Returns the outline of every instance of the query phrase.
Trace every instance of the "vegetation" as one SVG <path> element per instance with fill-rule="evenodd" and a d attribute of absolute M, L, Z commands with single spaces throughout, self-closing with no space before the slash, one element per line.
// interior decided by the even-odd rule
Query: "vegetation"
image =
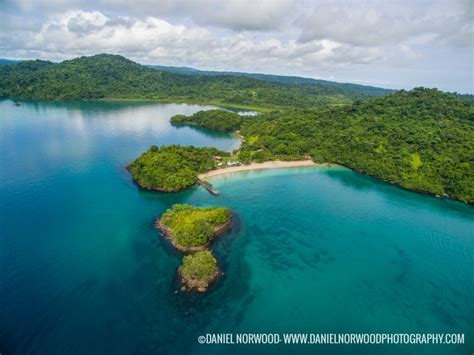
<path fill-rule="evenodd" d="M 343 86 L 328 82 L 270 80 L 242 75 L 197 75 L 157 70 L 131 61 L 121 56 L 103 54 L 90 57 L 82 57 L 58 63 L 43 61 L 24 61 L 16 64 L 0 66 L 0 95 L 17 98 L 52 99 L 98 99 L 103 98 L 126 99 L 150 99 L 175 102 L 186 101 L 217 103 L 226 103 L 232 105 L 248 105 L 266 107 L 286 107 L 290 106 L 307 107 L 315 107 L 346 104 L 354 100 L 387 94 L 386 90 L 366 90 L 364 86 L 356 85 Z"/>
<path fill-rule="evenodd" d="M 159 225 L 172 240 L 174 246 L 181 250 L 198 247 L 203 247 L 209 244 L 220 230 L 230 223 L 232 216 L 229 209 L 216 207 L 208 208 L 200 208 L 185 204 L 175 204 L 160 217 Z"/>
<path fill-rule="evenodd" d="M 201 111 L 196 113 L 191 116 L 180 115 L 176 115 L 171 118 L 171 124 L 185 124 L 198 125 L 206 128 L 218 130 L 236 130 L 240 128 L 242 122 L 242 118 L 239 114 L 224 110 L 220 109 L 213 109 L 215 110 Z"/>
<path fill-rule="evenodd" d="M 202 292 L 206 291 L 209 284 L 211 282 L 218 276 L 219 272 L 216 259 L 209 250 L 204 250 L 183 257 L 183 262 L 178 271 L 182 278 L 182 282 L 186 286 L 188 290 L 195 289 L 198 291 Z"/>
<path fill-rule="evenodd" d="M 338 163 L 410 189 L 448 196 L 470 203 L 474 202 L 474 165 L 473 95 L 443 93 L 435 89 L 418 88 L 411 91 L 401 91 L 384 96 L 391 91 L 357 85 L 333 83 L 302 78 L 255 74 L 202 72 L 194 70 L 163 70 L 140 65 L 120 56 L 99 55 L 55 63 L 40 60 L 0 65 L 0 96 L 48 99 L 128 98 L 211 103 L 264 107 L 273 111 L 253 117 L 243 117 L 221 110 L 198 113 L 190 117 L 175 116 L 172 122 L 196 124 L 215 129 L 234 130 L 238 128 L 245 137 L 238 159 L 243 162 L 273 160 L 292 160 L 310 157 L 317 161 Z M 195 183 L 198 174 L 216 168 L 215 155 L 229 155 L 216 149 L 172 146 L 160 148 L 153 146 L 128 167 L 136 182 L 146 188 L 164 191 L 177 191 Z"/>
<path fill-rule="evenodd" d="M 225 156 L 229 154 L 213 148 L 197 148 L 193 146 L 179 146 L 175 145 L 158 147 L 153 145 L 144 153 L 133 162 L 128 167 L 134 179 L 141 187 L 166 192 L 173 192 L 181 190 L 196 183 L 198 174 L 214 169 L 216 166 L 215 156 Z"/>
<path fill-rule="evenodd" d="M 277 83 L 289 85 L 301 84 L 312 85 L 319 85 L 334 88 L 336 89 L 370 97 L 382 96 L 395 91 L 393 90 L 363 85 L 348 83 L 342 83 L 316 79 L 291 76 L 286 76 L 252 73 L 212 71 L 205 71 L 187 67 L 178 67 L 155 65 L 150 65 L 150 67 L 167 72 L 191 75 L 222 76 L 244 77 L 256 79 L 272 83 Z"/>
<path fill-rule="evenodd" d="M 334 162 L 383 179 L 409 189 L 440 195 L 447 195 L 469 203 L 474 202 L 474 109 L 468 102 L 462 101 L 451 94 L 443 93 L 435 89 L 418 88 L 411 91 L 402 91 L 380 98 L 375 98 L 362 102 L 358 101 L 350 106 L 323 110 L 299 109 L 262 114 L 254 117 L 243 117 L 240 131 L 245 137 L 238 159 L 242 162 L 276 160 L 298 160 L 310 157 L 319 162 Z M 234 131 L 235 125 L 229 124 L 226 128 Z M 208 127 L 213 124 L 203 121 Z M 200 122 L 191 118 L 191 122 Z"/>

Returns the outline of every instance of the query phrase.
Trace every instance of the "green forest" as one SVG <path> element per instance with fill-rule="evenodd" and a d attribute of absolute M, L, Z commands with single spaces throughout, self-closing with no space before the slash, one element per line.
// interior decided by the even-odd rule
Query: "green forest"
<path fill-rule="evenodd" d="M 198 174 L 214 169 L 216 166 L 215 156 L 225 156 L 229 154 L 213 148 L 197 148 L 193 146 L 188 146 L 184 147 L 175 145 L 158 147 L 153 145 L 132 163 L 128 167 L 136 183 L 143 188 L 165 192 L 173 192 L 181 190 L 196 183 Z"/>
<path fill-rule="evenodd" d="M 171 123 L 176 125 L 183 124 L 197 125 L 205 128 L 224 131 L 228 130 L 232 131 L 240 129 L 241 124 L 244 117 L 236 113 L 224 110 L 218 109 L 213 109 L 215 110 L 200 111 L 192 115 L 193 116 L 177 115 L 171 117 Z"/>
<path fill-rule="evenodd" d="M 292 106 L 307 107 L 348 104 L 354 100 L 383 95 L 391 91 L 388 90 L 355 85 L 326 82 L 286 81 L 240 75 L 192 75 L 166 71 L 144 66 L 117 55 L 102 54 L 89 57 L 82 57 L 57 63 L 39 60 L 21 62 L 14 64 L 0 66 L 0 96 L 52 100 L 109 98 L 110 99 L 150 99 L 163 101 L 226 104 L 240 106 L 279 108 Z"/>
<path fill-rule="evenodd" d="M 474 108 L 468 103 L 434 89 L 417 88 L 411 91 L 400 91 L 385 97 L 356 102 L 346 107 L 322 109 L 296 109 L 269 113 L 256 116 L 241 116 L 241 124 L 238 128 L 233 121 L 229 121 L 228 130 L 238 129 L 245 138 L 237 158 L 242 162 L 277 160 L 298 160 L 310 158 L 316 161 L 337 163 L 388 181 L 409 189 L 440 195 L 447 195 L 469 203 L 474 202 Z M 212 119 L 219 120 L 219 128 L 224 129 L 219 113 L 213 110 L 179 120 L 213 128 Z"/>
<path fill-rule="evenodd" d="M 185 281 L 190 285 L 196 284 L 202 287 L 201 284 L 207 288 L 209 282 L 213 280 L 219 270 L 217 266 L 217 261 L 216 259 L 209 250 L 204 250 L 184 256 L 182 264 L 179 268 L 179 272 Z"/>
<path fill-rule="evenodd" d="M 171 230 L 172 237 L 179 246 L 184 247 L 191 247 L 204 246 L 210 242 L 214 237 L 216 228 L 229 222 L 232 216 L 230 210 L 226 208 L 216 207 L 200 208 L 186 204 L 175 204 L 164 213 L 160 219 L 160 223 L 165 227 Z"/>
<path fill-rule="evenodd" d="M 0 97 L 25 98 L 56 100 L 71 99 L 147 99 L 165 102 L 195 102 L 245 107 L 264 112 L 256 116 L 242 116 L 223 110 L 199 112 L 189 117 L 179 115 L 172 118 L 172 124 L 192 124 L 219 130 L 239 130 L 244 137 L 243 143 L 235 158 L 244 163 L 254 161 L 312 159 L 316 161 L 337 163 L 412 190 L 447 196 L 469 203 L 474 203 L 474 120 L 473 95 L 444 93 L 435 89 L 417 88 L 410 91 L 394 91 L 358 85 L 333 83 L 302 78 L 252 74 L 165 70 L 141 65 L 120 56 L 103 54 L 90 57 L 82 57 L 58 63 L 39 60 L 0 65 Z M 170 192 L 183 189 L 197 182 L 197 175 L 217 167 L 216 156 L 230 156 L 213 148 L 181 147 L 177 146 L 161 147 L 153 146 L 128 166 L 135 181 L 144 188 Z"/>

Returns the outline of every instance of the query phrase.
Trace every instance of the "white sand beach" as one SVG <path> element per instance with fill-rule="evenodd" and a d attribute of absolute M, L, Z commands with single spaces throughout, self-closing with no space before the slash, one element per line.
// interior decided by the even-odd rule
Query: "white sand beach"
<path fill-rule="evenodd" d="M 287 168 L 300 167 L 313 166 L 328 167 L 335 166 L 335 164 L 331 164 L 325 163 L 322 164 L 313 162 L 312 160 L 303 160 L 299 161 L 269 161 L 261 163 L 253 163 L 244 165 L 227 167 L 209 171 L 209 172 L 198 175 L 198 179 L 205 180 L 215 176 L 238 172 L 256 170 L 268 169 Z"/>

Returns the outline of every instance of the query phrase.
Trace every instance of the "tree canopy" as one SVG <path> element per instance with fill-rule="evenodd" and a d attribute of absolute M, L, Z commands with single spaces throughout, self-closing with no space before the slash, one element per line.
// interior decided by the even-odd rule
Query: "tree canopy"
<path fill-rule="evenodd" d="M 274 79 L 264 76 L 234 75 L 217 74 L 219 75 L 194 74 L 164 71 L 136 63 L 118 55 L 101 54 L 89 57 L 82 57 L 57 63 L 37 60 L 33 61 L 25 61 L 14 64 L 0 66 L 0 96 L 40 99 L 98 99 L 103 98 L 126 99 L 150 99 L 166 101 L 188 101 L 267 107 L 281 107 L 296 106 L 305 107 L 347 104 L 354 100 L 383 95 L 391 91 L 377 88 L 370 88 L 359 85 L 346 85 L 328 82 L 287 80 L 283 79 Z"/>
<path fill-rule="evenodd" d="M 196 113 L 191 116 L 180 115 L 176 115 L 171 118 L 171 123 L 176 124 L 185 124 L 198 125 L 207 128 L 217 130 L 236 130 L 240 128 L 243 118 L 239 114 L 232 112 L 220 109 L 213 109 L 215 110 L 201 111 Z"/>
<path fill-rule="evenodd" d="M 186 204 L 175 204 L 163 214 L 160 220 L 160 224 L 171 231 L 171 236 L 180 247 L 194 247 L 207 245 L 215 236 L 215 229 L 230 222 L 232 216 L 230 210 L 226 208 L 216 207 L 200 208 Z"/>
<path fill-rule="evenodd" d="M 226 156 L 228 153 L 212 148 L 197 148 L 193 146 L 181 146 L 175 145 L 158 147 L 153 145 L 144 153 L 133 162 L 128 167 L 134 179 L 141 187 L 166 192 L 172 192 L 181 190 L 196 183 L 198 174 L 214 169 L 216 166 L 215 156 Z"/>
<path fill-rule="evenodd" d="M 230 73 L 161 70 L 141 65 L 120 56 L 103 54 L 55 63 L 39 60 L 0 65 L 0 96 L 42 99 L 139 98 L 180 102 L 218 103 L 264 107 L 271 112 L 252 117 L 245 117 L 222 110 L 199 112 L 190 117 L 178 115 L 172 118 L 174 124 L 188 123 L 221 130 L 240 130 L 245 139 L 239 153 L 239 160 L 244 162 L 280 159 L 285 160 L 312 158 L 317 161 L 334 162 L 389 181 L 409 189 L 450 196 L 470 203 L 474 201 L 473 95 L 444 93 L 434 89 L 417 88 L 410 91 L 403 90 L 387 95 L 391 91 L 358 85 L 333 83 L 302 78 L 254 74 Z M 215 156 L 228 154 L 212 148 L 178 147 L 159 147 L 153 146 L 129 166 L 135 181 L 143 187 L 165 191 L 178 191 L 195 183 L 198 174 L 216 168 Z"/>
<path fill-rule="evenodd" d="M 386 180 L 406 188 L 441 195 L 447 195 L 469 203 L 474 202 L 474 109 L 468 102 L 460 100 L 453 95 L 441 92 L 435 89 L 416 88 L 410 91 L 400 91 L 384 97 L 355 102 L 350 106 L 328 109 L 297 109 L 273 112 L 252 117 L 242 117 L 240 129 L 245 138 L 239 153 L 239 160 L 244 162 L 274 160 L 297 160 L 312 157 L 315 161 L 337 163 Z M 209 127 L 214 124 L 191 117 L 186 119 L 194 123 L 202 122 Z M 222 129 L 234 130 L 236 126 L 232 123 L 225 127 L 220 123 Z"/>
<path fill-rule="evenodd" d="M 182 265 L 180 266 L 179 271 L 182 276 L 186 281 L 187 283 L 192 285 L 195 283 L 202 283 L 207 286 L 208 282 L 213 280 L 215 276 L 218 271 L 217 262 L 215 258 L 209 250 L 204 250 L 195 253 L 184 256 Z"/>

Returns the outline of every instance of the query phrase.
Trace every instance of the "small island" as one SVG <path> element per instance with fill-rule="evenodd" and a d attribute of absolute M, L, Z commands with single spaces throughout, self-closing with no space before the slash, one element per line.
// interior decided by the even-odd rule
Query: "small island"
<path fill-rule="evenodd" d="M 229 156 L 229 153 L 224 152 L 214 148 L 197 148 L 193 146 L 181 146 L 175 145 L 158 147 L 153 145 L 145 152 L 129 165 L 128 168 L 135 182 L 142 188 L 164 192 L 176 192 L 195 184 L 199 181 L 197 177 L 200 174 L 216 168 L 219 161 L 223 157 Z"/>
<path fill-rule="evenodd" d="M 177 271 L 181 279 L 181 291 L 192 291 L 205 292 L 210 284 L 216 280 L 222 273 L 217 266 L 217 261 L 208 248 L 216 236 L 222 233 L 229 228 L 232 222 L 232 213 L 228 208 L 214 207 L 201 208 L 186 204 L 175 204 L 162 215 L 157 221 L 157 226 L 176 249 L 181 252 L 190 253 L 183 258 L 183 262 Z"/>
<path fill-rule="evenodd" d="M 216 207 L 200 208 L 186 204 L 174 204 L 171 208 L 166 211 L 157 222 L 157 226 L 176 249 L 182 252 L 192 252 L 201 251 L 208 247 L 215 237 L 228 229 L 232 222 L 232 213 L 228 208 Z"/>
<path fill-rule="evenodd" d="M 181 278 L 182 288 L 183 291 L 190 291 L 194 290 L 200 292 L 206 292 L 210 284 L 216 280 L 222 273 L 217 266 L 217 261 L 209 250 L 203 250 L 192 254 L 184 256 L 182 265 L 178 268 L 178 273 Z"/>
<path fill-rule="evenodd" d="M 220 109 L 214 109 L 210 110 L 197 112 L 191 116 L 177 115 L 171 117 L 170 122 L 175 125 L 194 125 L 210 129 L 222 131 L 234 131 L 239 130 L 243 120 L 243 117 L 236 113 Z"/>

